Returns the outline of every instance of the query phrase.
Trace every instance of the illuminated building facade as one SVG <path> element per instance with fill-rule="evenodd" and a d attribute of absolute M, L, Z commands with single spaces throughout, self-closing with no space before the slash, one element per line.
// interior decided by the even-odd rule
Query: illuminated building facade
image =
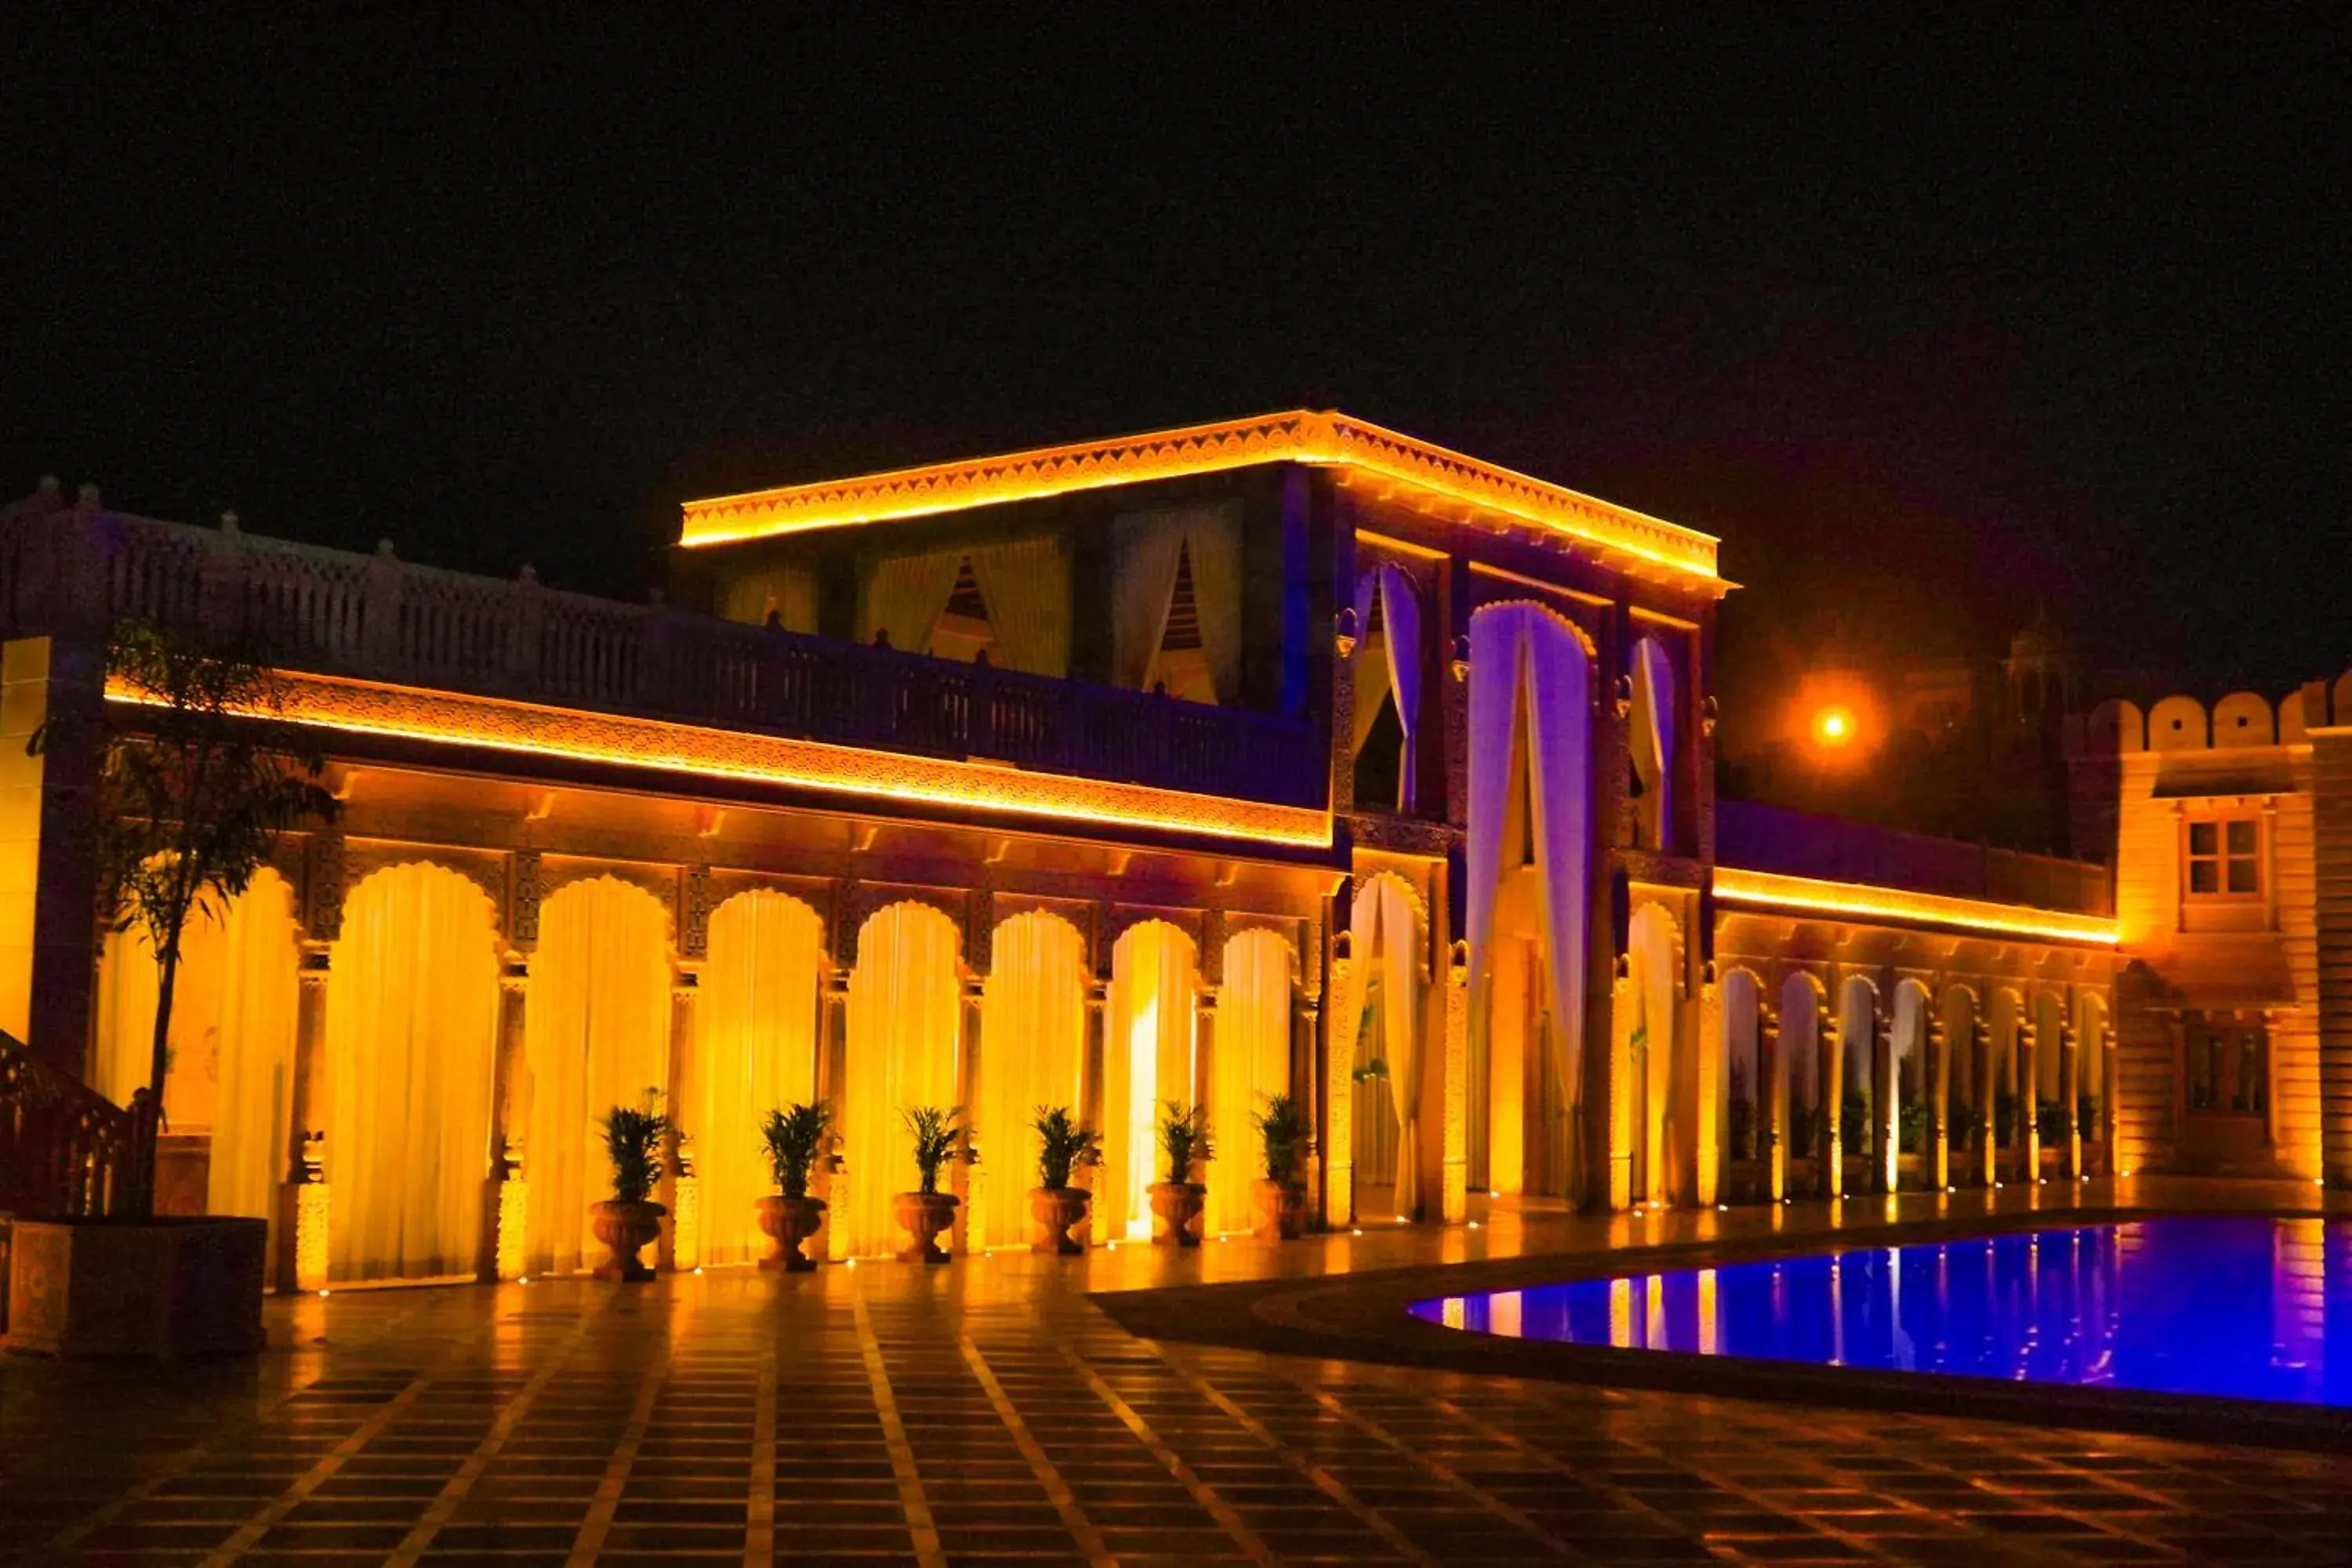
<path fill-rule="evenodd" d="M 2169 695 L 2147 707 L 2110 700 L 2073 723 L 2069 747 L 2078 825 L 2084 837 L 2113 847 L 2118 927 L 2128 964 L 2116 984 L 2123 1021 L 2118 1066 L 2119 1158 L 2126 1168 L 2288 1176 L 2352 1186 L 2352 676 L 2308 683 L 2276 701 L 2243 691 L 2208 705 L 2189 695 Z"/>
<path fill-rule="evenodd" d="M 1324 1224 L 1466 1221 L 1496 1199 L 1692 1205 L 2097 1170 L 2110 1143 L 2103 1119 L 2035 1111 L 2104 1098 L 2116 937 L 2105 872 L 1716 801 L 1712 659 L 1722 580 L 1707 537 L 1333 413 L 1299 412 L 688 503 L 665 599 L 642 606 L 458 574 L 121 514 L 46 491 L 0 517 L 9 737 L 64 705 L 140 701 L 103 684 L 104 627 L 127 615 L 270 636 L 292 680 L 289 714 L 325 739 L 343 820 L 284 842 L 278 866 L 194 942 L 174 1018 L 165 1168 L 177 1203 L 276 1219 L 281 1286 L 565 1271 L 585 1262 L 584 1205 L 604 1194 L 593 1117 L 656 1087 L 677 1117 L 662 1255 L 674 1267 L 743 1262 L 761 1248 L 750 1208 L 768 1188 L 756 1124 L 772 1105 L 824 1097 L 841 1139 L 824 1248 L 845 1259 L 894 1248 L 887 1198 L 913 1182 L 898 1112 L 914 1104 L 961 1105 L 978 1161 L 957 1165 L 959 1250 L 1026 1245 L 1034 1108 L 1068 1103 L 1105 1133 L 1091 1239 L 1144 1237 L 1158 1114 L 1171 1100 L 1205 1106 L 1221 1152 L 1206 1170 L 1209 1233 L 1251 1226 L 1252 1113 L 1287 1092 L 1313 1116 L 1310 1202 Z M 127 938 L 99 936 L 71 828 L 88 760 L 12 746 L 0 1019 L 14 1060 L 123 1100 L 143 1071 L 154 966 Z"/>

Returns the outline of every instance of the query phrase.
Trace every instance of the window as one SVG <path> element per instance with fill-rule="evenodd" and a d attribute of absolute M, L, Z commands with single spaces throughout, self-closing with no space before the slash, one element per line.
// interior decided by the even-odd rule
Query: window
<path fill-rule="evenodd" d="M 2193 898 L 2258 898 L 2262 891 L 2259 823 L 2251 816 L 2192 821 L 2187 824 L 2186 894 Z"/>
<path fill-rule="evenodd" d="M 2191 1014 L 2183 1022 L 2188 1107 L 2193 1111 L 2263 1116 L 2268 1110 L 2268 1034 L 2263 1025 L 2237 1018 Z"/>

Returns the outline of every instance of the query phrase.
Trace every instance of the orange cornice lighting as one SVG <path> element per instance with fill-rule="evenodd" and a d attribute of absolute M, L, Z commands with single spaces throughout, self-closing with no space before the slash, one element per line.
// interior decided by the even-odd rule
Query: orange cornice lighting
<path fill-rule="evenodd" d="M 985 813 L 1317 848 L 1332 842 L 1331 819 L 1322 811 L 978 763 L 923 757 L 427 689 L 287 672 L 287 704 L 278 718 L 325 730 L 731 780 Z M 106 692 L 112 700 L 152 705 L 153 698 L 116 679 Z"/>
<path fill-rule="evenodd" d="M 1286 461 L 1344 468 L 1465 507 L 1489 522 L 1529 524 L 1651 566 L 1717 583 L 1717 541 L 1710 536 L 1334 412 L 1296 411 L 685 502 L 681 544 L 702 546 L 936 513 Z"/>
<path fill-rule="evenodd" d="M 1857 920 L 1948 927 L 1991 936 L 2116 945 L 2120 937 L 2114 919 L 1853 883 L 1823 880 L 1718 866 L 1714 874 L 1714 893 L 1718 901 L 1771 910 L 1834 915 Z"/>

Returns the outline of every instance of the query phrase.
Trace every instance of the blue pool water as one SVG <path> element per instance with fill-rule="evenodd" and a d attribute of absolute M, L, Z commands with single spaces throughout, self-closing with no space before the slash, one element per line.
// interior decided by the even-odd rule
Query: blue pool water
<path fill-rule="evenodd" d="M 1435 1299 L 1413 1304 L 1415 1317 L 1474 1332 L 1573 1343 L 1862 1368 L 2352 1407 L 2352 1221 L 2203 1215 L 1877 1248 Z"/>

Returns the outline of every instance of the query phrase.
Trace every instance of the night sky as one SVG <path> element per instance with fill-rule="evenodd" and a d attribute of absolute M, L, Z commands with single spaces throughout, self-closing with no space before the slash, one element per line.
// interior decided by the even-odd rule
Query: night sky
<path fill-rule="evenodd" d="M 362 549 L 388 535 L 406 558 L 635 596 L 656 578 L 681 496 L 1290 405 L 1332 405 L 1722 534 L 1735 595 L 1726 645 L 1747 661 L 1998 648 L 2043 603 L 2105 665 L 2277 690 L 2350 666 L 2345 56 L 2323 14 L 2157 25 L 2155 11 L 2071 32 L 1986 18 L 1959 30 L 1748 26 L 1514 13 L 1527 31 L 1353 10 L 1185 9 L 1155 32 L 1011 23 L 947 34 L 922 13 L 867 30 L 710 34 L 620 13 L 491 22 L 457 8 L 363 7 L 331 29 L 221 33 L 59 5 L 11 11 L 1 308 L 0 488 L 97 479 L 110 505 Z"/>

